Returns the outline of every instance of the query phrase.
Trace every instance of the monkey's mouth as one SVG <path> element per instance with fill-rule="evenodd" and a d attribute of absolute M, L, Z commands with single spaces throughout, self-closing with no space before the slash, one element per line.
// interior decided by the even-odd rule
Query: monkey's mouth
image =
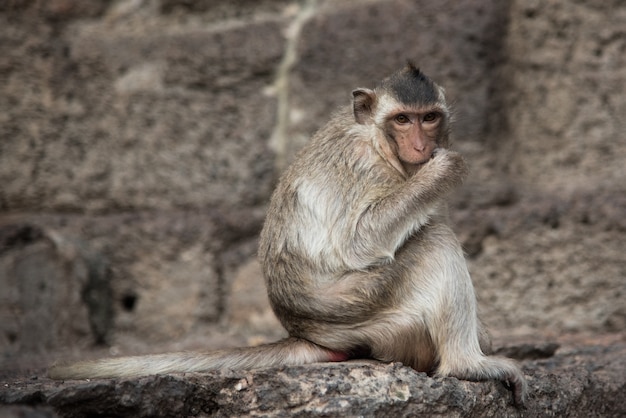
<path fill-rule="evenodd" d="M 405 169 L 409 175 L 413 175 L 420 171 L 426 164 L 430 159 L 430 158 L 425 160 L 421 160 L 418 162 L 413 162 L 406 164 L 407 163 L 404 164 L 405 168 Z"/>
<path fill-rule="evenodd" d="M 418 159 L 415 161 L 411 163 L 417 167 L 420 167 L 432 160 L 435 154 L 433 150 L 432 152 L 428 153 L 429 154 L 422 153 L 424 156 L 424 158 Z"/>
<path fill-rule="evenodd" d="M 435 154 L 434 150 L 429 153 L 418 159 L 416 158 L 411 161 L 405 161 L 403 164 L 408 173 L 414 174 L 421 170 L 429 161 L 433 159 Z"/>

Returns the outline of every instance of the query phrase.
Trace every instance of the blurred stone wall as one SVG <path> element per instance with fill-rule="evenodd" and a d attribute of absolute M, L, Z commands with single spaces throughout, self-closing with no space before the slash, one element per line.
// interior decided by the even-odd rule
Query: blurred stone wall
<path fill-rule="evenodd" d="M 352 88 L 370 86 L 411 59 L 446 89 L 456 111 L 454 147 L 466 155 L 473 169 L 467 184 L 453 197 L 452 216 L 467 253 L 486 323 L 500 335 L 622 331 L 626 326 L 626 262 L 624 257 L 626 222 L 626 87 L 626 5 L 620 1 L 518 1 L 476 0 L 428 2 L 419 0 L 315 1 L 273 0 L 165 0 L 145 1 L 11 0 L 0 3 L 0 348 L 4 365 L 27 353 L 42 355 L 58 350 L 90 348 L 94 342 L 108 343 L 127 351 L 140 351 L 191 338 L 189 345 L 220 346 L 272 338 L 281 332 L 268 310 L 254 253 L 265 207 L 280 171 L 337 106 L 348 105 Z"/>

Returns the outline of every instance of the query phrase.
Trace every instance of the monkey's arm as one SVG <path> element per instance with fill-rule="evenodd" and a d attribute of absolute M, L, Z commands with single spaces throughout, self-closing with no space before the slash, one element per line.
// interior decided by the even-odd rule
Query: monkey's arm
<path fill-rule="evenodd" d="M 404 183 L 400 183 L 370 204 L 361 214 L 356 224 L 353 238 L 352 255 L 356 264 L 369 264 L 393 259 L 395 253 L 412 234 L 428 223 L 432 214 L 436 212 L 442 200 L 451 190 L 460 185 L 467 174 L 467 168 L 461 155 L 455 152 L 441 149 L 436 152 L 434 157 Z"/>

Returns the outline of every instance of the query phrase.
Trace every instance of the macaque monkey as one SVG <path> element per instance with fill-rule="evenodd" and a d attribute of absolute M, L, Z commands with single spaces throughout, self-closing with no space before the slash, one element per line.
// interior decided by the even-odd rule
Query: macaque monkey
<path fill-rule="evenodd" d="M 411 63 L 382 81 L 374 90 L 360 88 L 353 91 L 352 106 L 339 111 L 313 138 L 284 173 L 272 197 L 260 241 L 259 254 L 272 308 L 290 336 L 282 341 L 256 347 L 200 353 L 181 353 L 99 360 L 51 368 L 50 376 L 57 379 L 127 377 L 170 372 L 200 372 L 218 368 L 243 369 L 345 360 L 365 357 L 387 362 L 397 361 L 428 374 L 471 380 L 499 379 L 511 385 L 516 404 L 523 404 L 528 387 L 514 360 L 485 355 L 491 344 L 478 318 L 475 294 L 461 246 L 448 224 L 446 196 L 466 178 L 467 168 L 461 155 L 448 149 L 450 117 L 443 90 Z"/>

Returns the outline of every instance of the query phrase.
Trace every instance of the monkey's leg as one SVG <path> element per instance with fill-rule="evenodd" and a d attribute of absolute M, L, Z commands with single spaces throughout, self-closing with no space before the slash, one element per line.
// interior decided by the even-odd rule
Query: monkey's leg
<path fill-rule="evenodd" d="M 431 278 L 432 283 L 439 283 L 434 287 L 438 294 L 436 298 L 440 305 L 434 312 L 436 316 L 429 322 L 433 324 L 441 324 L 430 329 L 439 359 L 436 374 L 470 380 L 480 380 L 495 379 L 508 382 L 512 387 L 516 404 L 523 405 L 527 390 L 526 382 L 518 365 L 512 360 L 500 357 L 486 356 L 481 349 L 481 325 L 478 319 L 475 294 L 464 256 L 456 239 L 446 225 L 441 225 L 436 234 L 448 235 L 447 239 L 437 241 L 445 244 L 438 248 L 433 248 L 427 263 L 446 267 L 442 269 L 431 269 L 436 277 Z"/>

